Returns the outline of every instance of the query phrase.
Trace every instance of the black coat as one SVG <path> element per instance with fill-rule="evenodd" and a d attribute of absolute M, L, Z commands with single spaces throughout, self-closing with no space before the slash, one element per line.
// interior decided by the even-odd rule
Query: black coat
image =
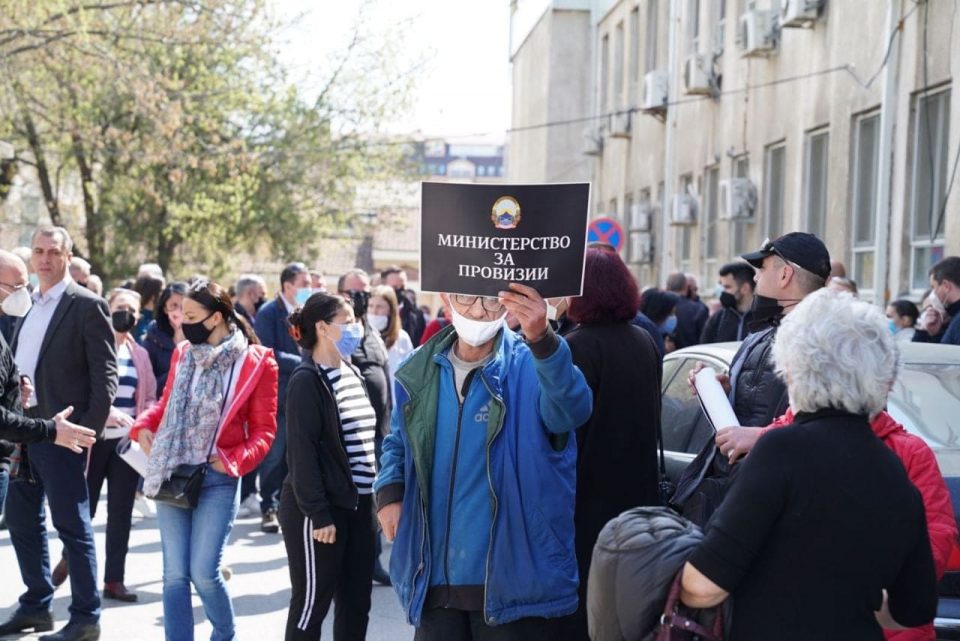
<path fill-rule="evenodd" d="M 639 506 L 659 504 L 656 436 L 660 421 L 660 388 L 662 373 L 662 361 L 653 340 L 647 332 L 627 322 L 579 326 L 564 337 L 571 349 L 573 361 L 582 372 L 593 393 L 593 412 L 589 421 L 577 430 L 578 453 L 575 522 L 577 555 L 582 577 L 581 597 L 585 596 L 585 582 L 594 543 L 606 522 L 628 509 Z"/>
<path fill-rule="evenodd" d="M 71 281 L 56 306 L 40 346 L 34 379 L 38 403 L 37 412 L 42 416 L 50 416 L 72 405 L 74 410 L 69 420 L 94 430 L 101 435 L 117 390 L 118 380 L 115 338 L 106 301 Z M 12 347 L 13 353 L 17 353 L 20 330 L 28 315 L 17 326 Z"/>
<path fill-rule="evenodd" d="M 753 315 L 751 309 L 744 313 L 728 308 L 723 308 L 708 319 L 700 338 L 700 343 L 704 344 L 744 340 L 750 332 L 750 326 L 753 319 Z"/>
<path fill-rule="evenodd" d="M 385 436 L 390 433 L 390 417 L 392 406 L 392 391 L 389 386 L 388 371 L 388 360 L 387 351 L 382 339 L 377 331 L 372 329 L 364 317 L 363 322 L 364 328 L 364 337 L 361 343 L 351 356 L 351 361 L 357 368 L 366 387 L 369 399 L 376 415 L 378 435 Z"/>
<path fill-rule="evenodd" d="M 674 334 L 677 349 L 698 344 L 709 315 L 709 311 L 703 303 L 685 298 L 680 298 L 676 306 L 677 328 Z"/>
<path fill-rule="evenodd" d="M 776 332 L 776 327 L 769 327 L 749 335 L 740 348 L 732 361 L 730 370 L 733 400 L 733 408 L 740 425 L 758 427 L 767 426 L 786 411 L 789 402 L 786 385 L 776 373 L 771 352 Z"/>

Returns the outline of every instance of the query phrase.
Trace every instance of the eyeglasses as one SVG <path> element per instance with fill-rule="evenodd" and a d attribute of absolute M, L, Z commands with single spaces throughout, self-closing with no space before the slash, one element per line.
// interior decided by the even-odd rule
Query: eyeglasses
<path fill-rule="evenodd" d="M 491 312 L 497 312 L 502 311 L 504 307 L 498 298 L 472 295 L 464 295 L 456 294 L 451 298 L 457 303 L 465 307 L 471 307 L 480 298 L 482 308 L 486 311 Z"/>

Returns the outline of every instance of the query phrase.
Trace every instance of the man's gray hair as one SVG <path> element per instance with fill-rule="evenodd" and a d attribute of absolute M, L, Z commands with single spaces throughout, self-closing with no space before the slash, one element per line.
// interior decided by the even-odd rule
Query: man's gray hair
<path fill-rule="evenodd" d="M 239 277 L 234 286 L 236 297 L 241 298 L 246 295 L 249 290 L 255 286 L 259 285 L 265 288 L 265 280 L 260 276 L 253 274 L 244 274 Z"/>
<path fill-rule="evenodd" d="M 31 247 L 39 236 L 44 236 L 48 237 L 59 236 L 64 252 L 71 253 L 73 249 L 73 241 L 67 230 L 63 227 L 50 225 L 42 225 L 35 230 L 31 238 Z"/>
<path fill-rule="evenodd" d="M 346 271 L 338 280 L 338 291 L 343 292 L 346 279 L 352 276 L 356 276 L 369 283 L 371 279 L 365 270 L 358 268 L 353 268 Z"/>
<path fill-rule="evenodd" d="M 810 412 L 827 408 L 834 408 L 873 417 L 884 409 L 889 391 L 896 377 L 899 365 L 899 350 L 884 315 L 874 306 L 854 298 L 848 293 L 822 289 L 807 296 L 784 319 L 778 331 L 772 351 L 777 370 L 787 383 L 791 405 L 795 412 Z"/>

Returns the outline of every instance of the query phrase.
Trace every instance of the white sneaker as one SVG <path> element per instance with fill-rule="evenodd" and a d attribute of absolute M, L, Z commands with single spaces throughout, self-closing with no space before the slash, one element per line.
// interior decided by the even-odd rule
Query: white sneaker
<path fill-rule="evenodd" d="M 154 503 L 153 501 L 142 494 L 138 494 L 134 503 L 134 509 L 142 518 L 147 519 L 155 518 L 156 514 Z"/>
<path fill-rule="evenodd" d="M 251 494 L 240 503 L 237 514 L 237 518 L 248 518 L 260 515 L 260 503 L 256 494 Z"/>

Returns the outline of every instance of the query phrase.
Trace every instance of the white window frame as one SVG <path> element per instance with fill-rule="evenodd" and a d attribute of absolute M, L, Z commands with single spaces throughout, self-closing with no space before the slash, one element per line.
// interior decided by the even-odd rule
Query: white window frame
<path fill-rule="evenodd" d="M 805 230 L 823 239 L 826 230 L 829 172 L 829 143 L 829 127 L 825 126 L 806 132 L 804 139 L 803 178 L 802 187 L 802 201 L 801 208 Z M 824 138 L 824 155 L 822 167 L 817 168 L 813 166 L 814 159 L 812 152 L 815 139 Z M 812 179 L 814 171 L 818 171 L 822 188 L 818 202 L 813 202 L 812 187 Z M 819 225 L 815 227 L 813 219 L 814 207 L 820 208 Z"/>
<path fill-rule="evenodd" d="M 730 221 L 731 227 L 730 231 L 731 247 L 731 255 L 738 256 L 751 250 L 747 244 L 749 240 L 749 230 L 748 225 L 752 225 L 752 223 L 734 219 Z M 731 174 L 733 178 L 750 178 L 750 159 L 748 154 L 743 154 L 732 159 Z"/>
<path fill-rule="evenodd" d="M 611 111 L 619 110 L 623 107 L 625 83 L 624 84 L 625 55 L 626 55 L 624 22 L 622 20 L 616 24 L 614 30 L 613 53 L 613 106 Z"/>
<path fill-rule="evenodd" d="M 864 213 L 874 220 L 873 238 L 871 242 L 857 240 L 858 215 L 861 208 L 859 183 L 861 163 L 865 161 L 860 157 L 860 137 L 863 123 L 868 120 L 875 119 L 878 138 L 880 133 L 880 116 L 879 111 L 875 110 L 856 116 L 853 121 L 851 150 L 852 156 L 850 179 L 851 193 L 850 199 L 851 205 L 851 223 L 850 244 L 852 252 L 851 275 L 858 285 L 858 289 L 863 293 L 872 295 L 875 286 L 873 273 L 868 274 L 860 273 L 859 264 L 860 256 L 872 254 L 874 262 L 876 258 L 876 238 L 875 207 Z M 873 183 L 874 187 L 871 191 L 871 198 L 875 198 L 876 186 L 879 168 L 879 154 L 877 150 L 876 156 L 873 160 Z M 869 278 L 869 284 L 865 281 L 865 277 Z"/>
<path fill-rule="evenodd" d="M 715 277 L 719 267 L 719 241 L 718 237 L 719 225 L 719 196 L 720 164 L 705 167 L 704 174 L 702 229 L 701 243 L 702 241 L 703 270 L 701 282 L 712 282 Z"/>
<path fill-rule="evenodd" d="M 640 75 L 640 15 L 639 6 L 635 6 L 630 12 L 629 21 L 629 64 L 627 65 L 629 82 L 628 83 L 628 102 L 630 106 L 635 106 L 639 105 L 640 97 L 639 89 L 641 80 Z"/>
<path fill-rule="evenodd" d="M 645 40 L 644 61 L 644 71 L 647 73 L 657 70 L 658 50 L 659 4 L 659 0 L 647 0 Z"/>
<path fill-rule="evenodd" d="M 939 144 L 935 152 L 944 156 L 940 158 L 934 158 L 933 167 L 933 179 L 934 189 L 931 195 L 931 205 L 934 209 L 932 222 L 934 227 L 938 225 L 939 210 L 943 204 L 943 195 L 946 188 L 947 174 L 950 170 L 950 157 L 949 139 L 951 87 L 947 86 L 917 93 L 912 99 L 913 129 L 911 136 L 911 152 L 909 217 L 907 232 L 910 244 L 908 275 L 909 290 L 915 294 L 921 294 L 926 290 L 928 283 L 926 277 L 930 266 L 923 270 L 922 276 L 924 280 L 922 288 L 915 288 L 917 251 L 928 251 L 935 256 L 942 257 L 945 251 L 945 217 L 935 237 L 930 236 L 918 237 L 915 230 L 915 222 L 918 215 L 917 190 L 918 181 L 926 179 L 919 176 L 920 168 L 919 156 L 921 141 L 920 115 L 922 102 L 933 99 L 940 100 L 946 98 L 947 104 L 940 106 L 939 117 L 929 141 Z"/>
<path fill-rule="evenodd" d="M 605 114 L 609 112 L 610 108 L 609 99 L 610 99 L 609 84 L 610 68 L 609 64 L 610 54 L 610 38 L 609 33 L 602 35 L 601 44 L 600 69 L 600 96 L 599 100 L 600 104 L 600 113 Z"/>
<path fill-rule="evenodd" d="M 771 239 L 784 233 L 785 219 L 786 163 L 786 141 L 781 141 L 764 147 L 763 202 L 763 216 L 764 234 Z M 778 202 L 773 202 L 778 195 L 773 193 L 772 184 L 772 168 L 775 153 L 783 153 L 782 159 L 780 179 L 780 190 Z M 774 213 L 774 203 L 777 207 L 777 227 L 773 229 Z"/>

